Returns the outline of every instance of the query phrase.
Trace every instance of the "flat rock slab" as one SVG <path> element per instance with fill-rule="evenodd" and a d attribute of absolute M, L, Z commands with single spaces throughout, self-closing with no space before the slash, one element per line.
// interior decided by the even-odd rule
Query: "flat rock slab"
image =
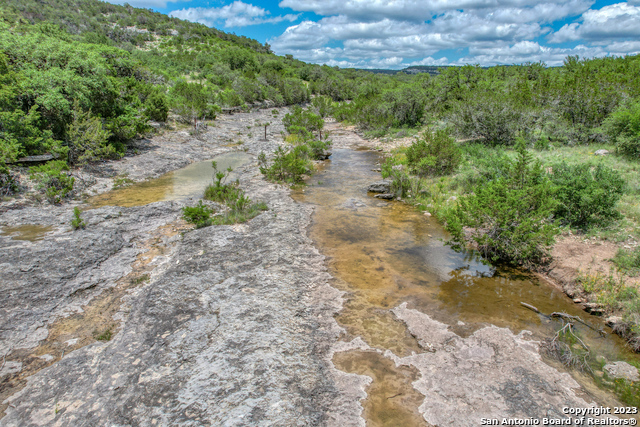
<path fill-rule="evenodd" d="M 288 196 L 288 190 L 262 183 L 261 194 L 249 193 L 254 200 L 269 200 L 271 210 L 242 225 L 210 227 L 188 232 L 163 264 L 154 270 L 150 281 L 125 299 L 129 310 L 119 330 L 111 341 L 94 343 L 70 353 L 58 362 L 30 377 L 27 386 L 10 398 L 6 416 L 0 422 L 4 426 L 55 425 L 127 425 L 306 426 L 323 424 L 336 392 L 325 356 L 328 343 L 335 340 L 337 334 L 318 320 L 318 306 L 311 301 L 312 291 L 326 281 L 322 259 L 304 233 L 312 208 L 296 204 Z M 333 321 L 332 312 L 328 312 L 327 321 Z"/>

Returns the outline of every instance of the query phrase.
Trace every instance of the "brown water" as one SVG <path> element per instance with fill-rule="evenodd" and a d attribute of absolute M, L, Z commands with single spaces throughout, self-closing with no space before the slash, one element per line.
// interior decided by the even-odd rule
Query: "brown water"
<path fill-rule="evenodd" d="M 22 240 L 34 242 L 36 241 L 43 240 L 46 234 L 47 233 L 53 230 L 53 226 L 36 225 L 32 224 L 26 224 L 28 225 L 14 226 L 6 226 L 0 228 L 0 235 L 8 236 L 14 240 Z"/>
<path fill-rule="evenodd" d="M 448 236 L 441 226 L 403 203 L 382 201 L 367 194 L 366 185 L 379 179 L 381 174 L 370 171 L 379 159 L 377 153 L 337 149 L 321 171 L 311 179 L 307 188 L 294 194 L 297 201 L 317 205 L 309 234 L 327 257 L 330 270 L 335 279 L 334 286 L 347 292 L 347 299 L 336 320 L 349 332 L 346 341 L 360 335 L 370 346 L 383 350 L 390 350 L 398 356 L 424 351 L 408 332 L 404 324 L 396 320 L 389 310 L 406 301 L 409 305 L 451 326 L 451 330 L 464 337 L 488 324 L 509 328 L 516 333 L 524 329 L 530 330 L 539 339 L 551 336 L 558 325 L 520 305 L 520 301 L 532 304 L 544 313 L 559 311 L 578 316 L 597 327 L 604 327 L 600 318 L 588 315 L 561 292 L 525 273 L 515 270 L 498 269 L 483 263 L 474 253 L 457 253 L 443 243 Z M 337 354 L 334 363 L 345 371 L 370 375 L 374 380 L 364 409 L 369 425 L 402 425 L 387 416 L 390 409 L 378 403 L 382 397 L 407 392 L 406 403 L 415 400 L 406 387 L 399 392 L 398 382 L 407 382 L 411 375 L 407 373 L 389 373 L 396 368 L 382 357 L 368 352 L 354 352 L 348 355 Z M 605 339 L 585 328 L 581 334 L 594 352 L 611 360 L 640 360 L 637 356 L 629 352 L 620 338 L 610 333 Z M 400 413 L 396 406 L 392 411 L 403 419 L 416 414 L 406 406 Z M 591 381 L 584 376 L 580 382 Z"/>
<path fill-rule="evenodd" d="M 128 207 L 145 205 L 153 202 L 183 199 L 189 197 L 201 197 L 206 186 L 212 182 L 213 175 L 212 160 L 194 163 L 178 170 L 167 173 L 157 178 L 134 184 L 124 188 L 118 189 L 90 198 L 88 202 L 94 208 L 105 206 L 119 206 Z M 230 167 L 236 169 L 250 162 L 251 156 L 243 152 L 231 152 L 213 158 L 217 163 L 217 169 L 223 171 Z M 229 177 L 230 180 L 235 179 L 233 172 Z"/>

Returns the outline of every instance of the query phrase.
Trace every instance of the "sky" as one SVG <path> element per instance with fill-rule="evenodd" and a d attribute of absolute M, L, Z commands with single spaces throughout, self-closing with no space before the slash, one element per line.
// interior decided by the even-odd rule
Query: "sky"
<path fill-rule="evenodd" d="M 306 62 L 342 67 L 400 69 L 413 65 L 452 65 L 479 64 L 484 66 L 542 61 L 550 66 L 561 65 L 568 54 L 588 58 L 611 55 L 620 56 L 640 53 L 640 0 L 616 1 L 573 0 L 557 1 L 535 0 L 236 0 L 126 0 L 132 6 L 148 8 L 176 17 L 252 38 L 269 45 L 277 55 L 289 54 Z M 108 0 L 121 5 L 125 0 Z"/>

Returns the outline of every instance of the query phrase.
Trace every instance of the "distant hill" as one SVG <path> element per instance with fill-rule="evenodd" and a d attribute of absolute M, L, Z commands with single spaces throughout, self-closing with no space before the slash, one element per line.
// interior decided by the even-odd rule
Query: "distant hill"
<path fill-rule="evenodd" d="M 362 70 L 371 72 L 377 74 L 385 74 L 394 75 L 399 73 L 414 74 L 427 73 L 433 76 L 440 75 L 440 70 L 450 68 L 456 68 L 460 66 L 442 65 L 444 66 L 411 66 L 400 70 L 380 69 L 360 69 Z M 483 68 L 489 68 L 487 67 L 480 67 Z"/>

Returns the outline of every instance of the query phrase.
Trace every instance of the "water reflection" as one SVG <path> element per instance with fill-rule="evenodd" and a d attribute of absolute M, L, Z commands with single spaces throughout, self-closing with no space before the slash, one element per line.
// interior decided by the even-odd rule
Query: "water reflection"
<path fill-rule="evenodd" d="M 213 170 L 211 160 L 199 162 L 194 163 L 184 168 L 170 172 L 158 178 L 134 184 L 124 188 L 118 189 L 93 197 L 89 199 L 89 204 L 94 208 L 105 206 L 121 206 L 126 207 L 139 206 L 159 201 L 178 200 L 190 197 L 201 197 L 205 187 L 212 182 Z M 225 170 L 229 167 L 236 169 L 250 162 L 252 157 L 243 152 L 231 152 L 213 158 L 217 163 L 218 170 Z M 235 179 L 233 173 L 230 179 Z"/>

